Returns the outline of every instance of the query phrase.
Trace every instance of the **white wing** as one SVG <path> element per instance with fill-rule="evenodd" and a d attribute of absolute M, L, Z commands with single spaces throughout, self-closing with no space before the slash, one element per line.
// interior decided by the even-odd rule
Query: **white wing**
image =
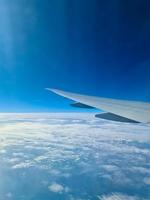
<path fill-rule="evenodd" d="M 97 97 L 84 95 L 72 93 L 56 89 L 52 89 L 46 88 L 49 90 L 57 94 L 75 101 L 83 105 L 96 108 L 104 111 L 108 112 L 108 113 L 96 115 L 98 117 L 111 120 L 126 122 L 138 122 L 149 123 L 150 121 L 150 103 L 133 101 L 121 100 L 114 99 L 104 98 Z"/>

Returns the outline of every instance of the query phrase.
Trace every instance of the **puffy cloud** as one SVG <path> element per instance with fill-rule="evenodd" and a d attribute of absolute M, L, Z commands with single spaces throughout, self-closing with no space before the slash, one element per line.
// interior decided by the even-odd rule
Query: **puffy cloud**
<path fill-rule="evenodd" d="M 51 192 L 58 193 L 62 193 L 64 189 L 63 186 L 57 183 L 52 183 L 54 184 L 51 184 L 48 188 Z"/>
<path fill-rule="evenodd" d="M 71 190 L 67 187 L 64 187 L 63 185 L 56 183 L 52 183 L 52 184 L 48 186 L 48 189 L 52 192 L 57 193 L 68 192 Z"/>
<path fill-rule="evenodd" d="M 140 200 L 140 199 L 134 196 L 130 196 L 121 194 L 113 194 L 111 195 L 105 195 L 101 197 L 99 196 L 97 197 L 101 200 Z"/>
<path fill-rule="evenodd" d="M 20 163 L 19 163 L 15 165 L 12 166 L 13 169 L 17 169 L 28 168 L 34 165 L 30 162 L 22 162 Z"/>

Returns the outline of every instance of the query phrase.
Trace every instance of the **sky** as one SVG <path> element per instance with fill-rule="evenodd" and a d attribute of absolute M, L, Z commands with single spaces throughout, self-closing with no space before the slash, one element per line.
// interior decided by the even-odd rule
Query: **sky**
<path fill-rule="evenodd" d="M 61 111 L 71 111 L 74 109 L 69 106 L 70 101 L 49 92 L 43 88 L 54 88 L 91 95 L 121 99 L 126 99 L 144 101 L 150 101 L 150 3 L 148 0 L 107 0 L 103 1 L 99 0 L 50 0 L 29 0 L 0 0 L 0 108 L 1 112 L 38 112 Z"/>

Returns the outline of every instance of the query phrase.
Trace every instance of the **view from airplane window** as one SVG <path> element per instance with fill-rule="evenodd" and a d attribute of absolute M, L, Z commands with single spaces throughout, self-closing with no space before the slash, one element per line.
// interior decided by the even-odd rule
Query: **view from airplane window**
<path fill-rule="evenodd" d="M 0 0 L 0 200 L 150 200 L 150 194 L 150 60 L 150 1 L 137 0 L 92 0 L 42 0 Z"/>

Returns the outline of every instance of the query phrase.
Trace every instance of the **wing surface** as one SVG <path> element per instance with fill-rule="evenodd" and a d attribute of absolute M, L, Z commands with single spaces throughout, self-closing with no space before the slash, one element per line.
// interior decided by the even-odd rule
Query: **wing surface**
<path fill-rule="evenodd" d="M 51 89 L 47 88 L 47 90 L 49 90 L 59 95 L 67 98 L 79 103 L 102 110 L 112 114 L 114 114 L 114 117 L 118 116 L 121 117 L 128 119 L 132 121 L 138 122 L 149 123 L 150 121 L 150 104 L 149 102 L 145 102 L 131 101 L 114 99 L 104 98 L 92 96 L 78 94 L 64 91 L 56 89 Z"/>

